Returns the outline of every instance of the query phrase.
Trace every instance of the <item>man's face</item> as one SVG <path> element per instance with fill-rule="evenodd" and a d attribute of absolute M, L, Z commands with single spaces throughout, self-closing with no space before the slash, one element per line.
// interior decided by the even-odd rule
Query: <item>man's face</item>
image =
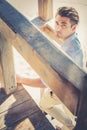
<path fill-rule="evenodd" d="M 58 15 L 55 17 L 55 33 L 57 37 L 62 39 L 65 40 L 66 39 L 74 33 L 76 28 L 76 25 L 74 25 L 72 26 L 69 18 L 65 17 L 60 17 L 62 16 Z"/>

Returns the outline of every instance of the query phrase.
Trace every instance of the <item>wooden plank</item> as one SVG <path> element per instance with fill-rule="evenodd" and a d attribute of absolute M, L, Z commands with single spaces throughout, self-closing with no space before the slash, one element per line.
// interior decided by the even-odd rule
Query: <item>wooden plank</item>
<path fill-rule="evenodd" d="M 1 56 L 0 59 L 0 84 L 2 83 L 3 79 L 2 73 L 1 62 Z M 0 86 L 1 86 L 2 85 L 0 85 Z"/>
<path fill-rule="evenodd" d="M 1 85 L 0 90 L 0 105 L 4 100 L 5 102 L 6 98 L 8 98 L 10 96 L 6 94 L 3 87 Z M 21 84 L 17 84 L 17 91 L 23 90 L 23 88 Z"/>
<path fill-rule="evenodd" d="M 74 130 L 87 130 L 87 75 L 86 75 L 83 82 L 83 90 L 81 94 L 80 102 L 79 105 L 80 103 L 77 116 L 77 120 L 76 127 L 75 126 Z"/>
<path fill-rule="evenodd" d="M 25 91 L 22 85 L 18 85 L 18 87 L 17 91 L 12 94 L 9 95 L 5 95 L 7 94 L 2 90 L 4 89 L 0 89 L 0 114 L 12 108 L 13 107 L 15 107 L 20 104 L 28 100 L 31 100 L 31 96 Z"/>
<path fill-rule="evenodd" d="M 42 128 L 40 127 L 45 125 L 48 127 L 46 128 L 50 130 L 54 130 L 54 129 L 46 118 L 41 111 L 32 98 L 30 98 L 30 95 L 28 101 L 26 98 L 25 102 L 22 98 L 21 99 L 18 95 L 17 93 L 16 101 L 17 102 L 16 105 L 14 105 L 15 101 L 11 106 L 11 108 L 1 113 L 0 114 L 0 129 L 9 129 L 7 130 L 11 129 L 15 128 L 15 129 L 19 128 L 20 124 L 20 122 L 27 118 L 31 121 L 29 122 L 32 122 L 32 124 L 35 128 L 35 130 L 44 130 L 43 126 Z M 17 99 L 20 98 L 22 102 L 18 103 L 19 101 Z M 24 94 L 26 93 L 22 93 Z M 21 95 L 23 96 L 25 95 Z"/>
<path fill-rule="evenodd" d="M 33 113 L 30 117 L 29 115 L 29 118 L 36 129 L 34 130 L 54 130 L 54 129 L 51 125 L 51 123 L 48 123 L 47 117 L 46 119 L 44 115 L 41 111 L 37 111 L 39 112 L 35 112 L 33 116 Z M 38 118 L 39 118 L 39 119 L 38 120 Z M 42 124 L 42 122 L 43 122 L 43 123 Z"/>
<path fill-rule="evenodd" d="M 1 56 L 0 54 L 1 58 L 1 63 L 3 78 L 4 84 L 6 93 L 9 94 L 16 90 L 17 88 L 15 74 L 14 64 L 13 53 L 12 45 L 7 42 L 5 38 L 4 40 L 1 36 L 0 38 L 0 50 Z"/>
<path fill-rule="evenodd" d="M 30 120 L 28 119 L 30 118 L 26 118 L 24 119 L 23 119 L 16 123 L 11 126 L 2 128 L 2 130 L 35 130 L 35 129 Z"/>
<path fill-rule="evenodd" d="M 14 93 L 8 96 L 7 97 L 0 106 L 0 114 L 7 110 L 12 109 L 10 108 L 15 107 L 20 104 L 28 100 L 31 100 L 31 98 L 27 92 L 23 89 L 24 90 L 17 91 Z"/>
<path fill-rule="evenodd" d="M 1 130 L 35 130 L 35 129 L 30 120 L 28 119 L 30 118 L 26 118 L 16 123 L 11 126 L 6 128 L 6 127 Z"/>
<path fill-rule="evenodd" d="M 29 21 L 22 15 L 10 5 L 5 1 L 1 0 L 0 3 L 0 15 L 1 17 L 12 30 L 17 33 L 21 35 L 26 42 L 30 45 L 33 50 L 35 50 L 42 59 L 46 61 L 44 62 L 48 62 L 53 69 L 69 81 L 76 87 L 77 87 L 80 91 L 82 87 L 82 83 L 81 85 L 84 76 L 86 73 L 73 62 L 60 48 L 56 48 L 47 38 L 43 36 L 39 30 L 33 26 L 31 22 Z M 10 41 L 13 35 L 13 32 L 11 37 L 9 34 L 8 40 L 10 37 Z M 1 31 L 3 27 L 5 29 L 4 27 L 0 26 L 0 29 Z M 15 35 L 14 38 L 15 40 Z M 12 14 L 14 15 L 11 15 Z M 5 30 L 4 31 L 5 33 Z M 7 34 L 6 35 L 7 37 Z"/>
<path fill-rule="evenodd" d="M 26 101 L 20 104 L 15 107 L 13 107 L 7 111 L 4 112 L 0 114 L 0 129 L 1 129 L 7 126 L 7 127 L 11 126 L 15 123 L 16 123 L 22 119 L 27 117 L 29 113 L 30 114 L 33 114 L 34 111 L 37 112 L 37 108 L 35 103 L 34 103 L 30 100 L 31 101 Z"/>
<path fill-rule="evenodd" d="M 74 112 L 76 108 L 74 107 L 77 106 L 78 99 L 79 95 L 78 91 L 70 84 L 66 82 L 68 81 L 63 80 L 63 83 L 62 80 L 58 74 L 54 71 L 51 68 L 48 64 L 41 59 L 40 58 L 37 54 L 36 52 L 32 51 L 32 48 L 28 46 L 27 45 L 25 41 L 24 43 L 24 40 L 19 36 L 17 36 L 13 43 L 14 46 L 18 51 L 26 60 L 35 70 L 37 73 L 38 71 L 38 73 L 52 89 L 57 95 L 65 104 L 72 112 Z M 71 102 L 68 102 L 68 105 L 67 102 L 68 99 L 71 99 Z"/>
<path fill-rule="evenodd" d="M 17 26 L 17 27 L 19 27 L 20 30 L 22 31 L 19 32 L 17 30 L 16 28 L 13 27 L 16 27 L 16 26 L 12 26 L 12 23 L 10 23 L 9 19 L 7 22 L 9 26 L 12 27 L 13 31 L 15 31 L 18 32 L 21 36 L 24 36 L 25 41 L 23 41 L 23 39 L 21 40 L 21 37 L 19 36 L 16 37 L 17 38 L 15 41 L 17 40 L 17 41 L 19 40 L 21 42 L 27 43 L 25 41 L 26 41 L 31 44 L 30 45 L 32 45 L 32 49 L 35 49 L 37 53 L 40 54 L 42 57 L 43 53 L 39 52 L 39 49 L 36 43 L 39 42 L 39 43 L 43 43 L 41 42 L 43 40 L 38 38 L 38 35 L 39 33 L 38 34 L 36 30 L 34 30 L 35 28 L 32 27 L 32 24 L 30 23 L 31 26 L 29 26 L 33 28 L 33 31 L 31 31 L 32 29 L 30 28 L 30 30 L 32 33 L 29 34 L 32 34 L 32 35 L 30 35 L 30 37 L 29 37 L 30 39 L 27 39 L 28 36 L 29 36 L 29 35 L 27 35 L 29 32 L 26 33 L 25 35 L 26 30 L 29 29 L 27 28 L 28 26 L 27 27 L 24 27 L 24 24 L 22 22 L 21 25 L 23 25 L 22 27 L 23 27 L 22 29 L 25 29 L 25 30 L 21 30 L 20 26 Z M 79 84 L 74 84 L 79 90 L 82 91 L 82 86 L 83 86 L 82 83 L 83 83 L 84 76 L 86 75 L 85 72 L 83 70 L 81 70 L 81 68 L 78 67 L 77 65 L 76 65 L 65 54 L 63 55 L 61 50 L 58 50 L 60 55 L 59 56 L 62 58 L 65 58 L 67 62 L 66 62 L 66 64 L 64 64 L 65 65 L 65 68 L 64 68 L 66 70 L 65 68 L 66 68 L 66 65 L 69 67 L 70 64 L 70 69 L 72 70 L 71 68 L 74 68 L 73 70 L 74 70 L 74 72 L 73 71 L 71 71 L 67 68 L 67 70 L 69 70 L 69 76 L 71 76 L 72 77 L 72 74 L 74 74 L 75 75 L 76 80 L 74 79 L 74 82 L 77 82 L 78 83 L 79 82 Z M 55 67 L 53 67 L 55 65 L 51 64 L 51 62 L 49 62 L 52 68 L 54 68 L 54 69 L 56 70 L 56 72 L 58 72 L 68 80 L 70 80 L 69 79 L 65 77 L 67 74 L 64 72 L 65 75 L 63 75 L 63 73 L 61 73 L 61 72 L 64 66 L 62 64 L 59 64 L 59 65 L 62 65 L 62 67 L 60 67 L 61 68 L 61 70 L 59 69 L 60 71 L 58 71 L 55 69 Z M 35 44 L 33 43 L 37 39 L 41 40 L 39 41 L 38 40 L 35 42 L 36 46 L 33 46 Z M 47 61 L 46 57 L 43 56 L 42 58 L 45 59 L 45 61 Z M 31 39 L 33 38 L 34 35 L 36 35 L 34 40 Z M 2 16 L 3 20 L 6 20 L 5 17 L 4 18 Z M 50 49 L 47 47 L 47 52 Z M 49 69 L 48 64 L 45 63 Z M 45 42 L 46 42 L 46 39 L 44 39 Z M 44 43 L 40 45 L 44 45 Z M 64 63 L 65 61 L 60 63 Z M 73 84 L 73 82 L 71 82 L 72 80 L 70 82 Z M 42 35 L 39 36 L 42 37 Z M 20 49 L 21 49 L 21 46 L 20 46 Z M 45 53 L 45 50 L 44 50 L 44 53 Z M 26 54 L 26 57 L 27 57 L 27 54 Z M 48 55 L 47 55 L 47 58 L 48 58 Z M 60 62 L 61 60 L 58 60 Z M 42 77 L 44 77 L 43 74 Z M 19 23 L 18 25 L 20 25 Z M 32 45 L 32 43 L 34 44 Z M 60 79 L 62 79 L 61 77 Z M 62 81 L 64 81 L 63 79 Z M 81 87 L 79 88 L 79 86 Z M 34 35 L 33 35 L 34 32 Z M 37 36 L 36 33 L 37 33 Z M 51 71 L 54 72 L 54 71 Z M 59 91 L 62 92 L 62 91 Z M 35 31 L 33 32 L 33 31 Z M 22 34 L 24 34 L 22 35 Z M 28 48 L 28 49 L 30 49 Z M 42 61 L 44 61 L 42 60 Z M 54 62 L 54 63 L 56 63 Z M 68 63 L 69 62 L 69 64 Z M 74 65 L 72 66 L 72 65 Z M 75 70 L 77 70 L 75 71 Z M 48 72 L 46 71 L 46 72 Z M 43 79 L 45 79 L 43 78 Z M 58 80 L 58 81 L 60 81 Z M 25 20 L 26 21 L 26 20 Z M 10 25 L 11 24 L 11 25 Z M 27 29 L 26 28 L 27 28 Z M 18 39 L 18 40 L 17 39 Z M 15 42 L 14 43 L 15 43 Z M 48 42 L 47 42 L 48 43 Z M 49 42 L 50 43 L 50 42 Z M 16 45 L 17 46 L 17 45 Z M 43 46 L 44 47 L 44 46 Z M 53 46 L 52 46 L 53 47 Z M 22 48 L 23 49 L 23 48 Z M 52 49 L 53 50 L 53 49 Z M 54 49 L 55 50 L 55 49 Z M 21 52 L 21 51 L 20 51 Z M 52 52 L 52 51 L 51 51 Z M 33 53 L 33 52 L 32 52 Z M 48 54 L 48 53 L 47 53 Z M 41 54 L 42 54 L 42 55 Z M 61 57 L 62 56 L 62 57 Z M 43 58 L 44 57 L 44 58 Z M 63 60 L 63 59 L 62 59 Z M 44 62 L 43 62 L 44 63 Z M 75 68 L 74 67 L 75 67 Z M 63 70 L 64 71 L 64 70 Z M 67 72 L 67 71 L 66 71 Z M 77 76 L 78 75 L 78 76 Z M 79 76 L 80 75 L 80 76 Z M 79 76 L 79 77 L 78 77 Z M 59 79 L 59 78 L 58 78 Z M 78 80 L 78 81 L 77 80 Z M 47 82 L 48 83 L 48 82 Z M 66 83 L 65 83 L 66 84 Z M 49 85 L 49 84 L 48 84 Z M 62 86 L 62 85 L 61 85 Z M 65 94 L 64 94 L 65 95 Z M 69 97 L 68 97 L 69 98 Z M 70 100 L 71 101 L 71 100 Z M 72 102 L 71 103 L 72 103 Z"/>
<path fill-rule="evenodd" d="M 1 19 L 0 26 L 0 30 L 3 35 L 6 39 L 12 43 L 19 52 L 27 61 L 35 70 L 41 77 L 49 86 L 55 93 L 64 103 L 73 113 L 75 111 L 76 107 L 78 101 L 79 93 L 76 88 L 78 88 L 81 92 L 82 86 L 82 82 L 84 77 L 86 73 L 80 68 L 61 50 L 53 45 L 45 36 L 38 31 L 38 29 L 33 26 L 31 22 L 30 22 L 5 1 L 0 0 L 0 15 L 3 20 L 9 25 L 7 26 Z M 13 31 L 18 33 L 18 35 L 16 35 Z M 74 86 L 70 85 L 73 84 Z M 15 19 L 14 17 L 15 14 Z M 67 103 L 68 100 L 68 105 Z M 4 13 L 3 11 L 4 9 Z M 10 32 L 10 36 L 9 34 Z"/>
<path fill-rule="evenodd" d="M 0 56 L 0 92 L 3 91 L 4 93 L 6 92 L 4 91 L 3 90 L 3 88 L 1 88 L 2 87 L 4 86 L 3 81 L 2 71 L 1 64 L 1 58 Z M 0 98 L 0 102 L 1 104 L 1 100 Z M 0 96 L 1 96 L 1 95 L 0 94 Z"/>
<path fill-rule="evenodd" d="M 17 126 L 16 125 L 14 130 L 21 130 L 19 129 L 24 130 L 35 130 L 35 129 L 31 122 L 27 117 L 25 120 L 24 118 L 23 122 L 22 120 Z M 13 128 L 13 127 L 12 126 L 12 128 Z"/>
<path fill-rule="evenodd" d="M 53 0 L 38 0 L 38 13 L 41 18 L 45 20 L 49 20 L 53 18 Z"/>

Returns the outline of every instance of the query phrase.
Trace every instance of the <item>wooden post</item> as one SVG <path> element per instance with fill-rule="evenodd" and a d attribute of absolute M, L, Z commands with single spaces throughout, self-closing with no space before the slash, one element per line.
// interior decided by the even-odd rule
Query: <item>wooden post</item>
<path fill-rule="evenodd" d="M 52 19 L 53 15 L 53 0 L 38 0 L 38 13 L 40 17 L 44 20 L 48 20 Z"/>
<path fill-rule="evenodd" d="M 87 75 L 86 75 L 83 82 L 83 89 L 81 95 L 80 102 L 78 110 L 77 119 L 76 128 L 75 126 L 74 130 L 87 130 Z"/>
<path fill-rule="evenodd" d="M 5 42 L 9 41 L 18 51 L 32 67 L 40 76 L 45 82 L 54 92 L 59 98 L 68 108 L 72 113 L 74 113 L 77 107 L 78 99 L 83 89 L 82 84 L 86 73 L 72 61 L 70 57 L 69 57 L 56 45 L 50 41 L 43 35 L 39 31 L 31 22 L 24 17 L 19 12 L 9 5 L 7 1 L 0 0 L 0 15 L 2 19 L 1 21 L 0 19 L 0 30 L 3 35 L 6 39 L 6 40 L 2 38 L 3 40 L 1 41 Z M 86 114 L 84 111 L 84 115 Z"/>
<path fill-rule="evenodd" d="M 7 42 L 5 38 L 0 34 L 0 45 L 1 59 L 2 74 L 3 75 L 4 85 L 6 93 L 9 94 L 13 92 L 15 90 L 16 90 L 17 85 L 16 84 L 15 72 L 14 68 L 13 53 L 11 44 Z"/>
<path fill-rule="evenodd" d="M 2 80 L 2 74 L 1 63 L 1 51 L 0 54 L 0 84 Z"/>

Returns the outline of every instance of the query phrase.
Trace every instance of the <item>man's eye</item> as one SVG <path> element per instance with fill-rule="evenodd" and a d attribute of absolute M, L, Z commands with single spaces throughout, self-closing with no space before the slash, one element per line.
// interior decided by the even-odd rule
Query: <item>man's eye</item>
<path fill-rule="evenodd" d="M 65 27 L 67 25 L 65 24 L 60 25 Z"/>
<path fill-rule="evenodd" d="M 58 25 L 58 23 L 59 22 L 55 21 L 56 25 Z"/>
<path fill-rule="evenodd" d="M 61 26 L 62 28 L 66 28 L 67 27 L 66 24 L 62 24 Z"/>

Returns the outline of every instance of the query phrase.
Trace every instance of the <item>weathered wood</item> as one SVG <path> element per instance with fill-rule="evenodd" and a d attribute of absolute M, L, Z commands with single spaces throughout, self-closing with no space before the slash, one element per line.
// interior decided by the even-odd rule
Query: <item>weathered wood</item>
<path fill-rule="evenodd" d="M 63 80 L 63 83 L 62 81 L 60 77 L 60 76 L 57 75 L 56 72 L 51 69 L 50 66 L 41 59 L 39 57 L 36 52 L 32 51 L 32 48 L 28 46 L 27 45 L 25 41 L 19 36 L 17 36 L 15 40 L 12 42 L 14 46 L 18 51 L 27 61 L 38 73 L 44 80 L 45 78 L 45 80 L 50 87 L 54 87 L 51 89 L 53 89 L 55 93 L 56 90 L 56 92 L 60 98 L 72 112 L 74 112 L 76 108 L 75 107 L 77 104 L 79 95 L 78 91 L 73 88 L 75 87 L 71 87 L 73 86 L 67 84 L 67 82 Z M 68 97 L 71 101 L 70 103 L 69 101 L 67 105 L 67 101 Z M 73 97 L 72 95 L 73 93 Z"/>
<path fill-rule="evenodd" d="M 5 40 L 7 39 L 4 39 L 0 34 L 0 47 L 1 59 L 1 63 L 3 78 L 4 84 L 6 93 L 8 94 L 14 92 L 12 91 L 16 90 L 17 86 L 16 83 L 15 74 L 14 63 L 13 54 L 12 45 Z"/>
<path fill-rule="evenodd" d="M 4 82 L 3 82 L 2 68 L 1 68 L 1 56 L 0 56 L 0 88 L 1 86 L 4 86 Z M 0 54 L 1 55 L 1 54 Z"/>
<path fill-rule="evenodd" d="M 49 20 L 53 18 L 53 0 L 38 0 L 38 13 L 41 18 L 45 20 Z"/>
<path fill-rule="evenodd" d="M 6 97 L 7 98 L 10 96 L 6 94 L 4 89 L 1 85 L 0 87 L 0 105 L 5 99 L 6 101 Z M 17 90 L 18 91 L 22 90 L 24 88 L 20 85 L 22 84 L 17 84 L 18 87 Z"/>
<path fill-rule="evenodd" d="M 0 66 L 0 83 L 2 79 L 2 73 L 1 64 Z M 1 63 L 1 62 L 0 61 L 0 63 Z"/>
<path fill-rule="evenodd" d="M 12 42 L 12 43 L 25 58 L 30 65 L 31 62 L 31 65 L 47 84 L 51 87 L 58 97 L 63 101 L 69 99 L 68 101 L 72 103 L 69 105 L 75 105 L 74 107 L 76 106 L 77 102 L 76 102 L 73 104 L 72 102 L 76 100 L 77 101 L 79 96 L 78 95 L 79 91 L 77 91 L 77 89 L 81 91 L 82 93 L 83 86 L 82 82 L 83 84 L 84 77 L 86 74 L 83 70 L 76 65 L 69 57 L 58 48 L 56 50 L 56 47 L 39 32 L 36 28 L 19 13 L 10 6 L 9 5 L 6 1 L 2 0 L 0 2 L 0 14 L 1 18 L 9 25 L 7 26 L 5 23 L 1 22 L 0 26 L 0 30 L 3 35 L 7 40 Z M 6 33 L 2 33 L 4 32 L 8 32 L 10 31 L 12 35 L 11 37 L 9 34 L 8 38 Z M 15 35 L 15 33 L 11 32 L 13 31 L 18 33 L 18 35 Z M 71 83 L 69 87 L 67 80 L 68 81 Z M 5 29 L 2 25 L 5 25 L 5 26 L 6 28 Z M 9 28 L 7 27 L 9 26 L 12 29 L 7 29 Z M 13 33 L 14 35 L 14 37 L 12 39 Z M 75 86 L 71 86 L 72 83 Z M 25 48 L 25 52 L 23 51 Z M 3 28 L 6 30 L 2 31 L 4 29 Z M 27 55 L 28 53 L 29 55 L 29 56 Z M 75 95 L 72 94 L 75 93 Z M 12 14 L 13 14 L 15 15 L 11 15 Z M 35 58 L 34 60 L 32 59 Z M 86 112 L 85 115 L 86 117 Z M 16 40 L 15 37 L 16 36 Z M 68 91 L 68 95 L 67 93 Z M 63 95 L 63 99 L 62 97 Z"/>
<path fill-rule="evenodd" d="M 34 114 L 34 112 L 38 112 L 38 110 L 36 104 L 31 100 L 27 100 L 29 101 L 26 101 L 16 106 L 17 107 L 12 107 L 12 108 L 0 114 L 0 122 L 1 120 L 0 125 L 2 129 L 4 126 L 4 125 L 9 126 L 10 126 L 22 119 L 28 116 L 29 115 Z"/>
<path fill-rule="evenodd" d="M 55 71 L 60 73 L 60 75 L 61 75 L 69 81 L 76 87 L 80 90 L 81 90 L 82 86 L 82 81 L 85 74 L 85 72 L 74 63 L 60 48 L 56 48 L 47 38 L 43 36 L 43 34 L 37 30 L 38 29 L 34 27 L 31 22 L 30 22 L 22 15 L 10 5 L 5 1 L 1 0 L 0 3 L 0 16 L 3 20 L 13 31 L 17 33 L 23 37 L 23 38 L 31 47 L 32 48 L 37 52 L 44 61 L 49 63 L 50 65 Z M 1 24 L 0 29 L 0 30 L 5 29 Z M 8 38 L 9 39 L 11 40 L 11 35 L 9 35 Z M 7 32 L 9 31 L 4 30 L 3 32 Z M 6 37 L 8 35 L 5 33 Z M 12 35 L 14 34 L 11 31 Z M 15 35 L 14 38 L 15 40 Z M 52 57 L 51 55 L 52 53 Z M 12 14 L 14 15 L 11 15 Z"/>
<path fill-rule="evenodd" d="M 26 119 L 20 123 L 15 127 L 15 130 L 21 130 L 19 129 L 24 130 L 35 130 L 35 129 L 30 120 L 28 118 Z"/>
<path fill-rule="evenodd" d="M 7 110 L 8 110 L 12 107 L 18 106 L 17 105 L 22 103 L 28 100 L 31 100 L 31 97 L 28 96 L 26 92 L 27 91 L 22 90 L 20 91 L 18 91 L 12 95 L 11 95 L 6 98 L 6 103 L 5 101 L 2 105 L 1 103 L 0 110 L 0 114 Z M 12 105 L 12 106 L 11 107 L 11 105 Z"/>
<path fill-rule="evenodd" d="M 13 130 L 13 129 L 16 130 L 20 130 L 20 127 L 25 130 L 26 129 L 24 128 L 28 128 L 26 130 L 29 128 L 35 128 L 35 130 L 45 130 L 44 127 L 45 127 L 50 130 L 54 130 L 54 129 L 44 115 L 34 101 L 31 97 L 25 90 L 26 89 L 21 89 L 23 90 L 19 90 L 8 96 L 7 94 L 6 97 L 8 97 L 4 100 L 0 107 L 0 129 Z M 26 125 L 26 123 L 30 123 L 27 126 Z M 1 95 L 1 90 L 0 92 L 0 97 Z M 34 129 L 32 129 L 30 129 L 32 130 Z"/>
<path fill-rule="evenodd" d="M 76 126 L 74 130 L 87 130 L 87 75 L 86 75 L 83 81 L 83 88 L 80 99 L 80 101 L 79 105 L 80 103 L 77 116 L 77 121 Z"/>
<path fill-rule="evenodd" d="M 54 130 L 54 128 L 52 129 L 51 125 L 50 127 L 50 122 L 48 125 L 48 121 L 43 115 L 42 117 L 42 113 L 39 111 L 34 113 L 35 118 L 33 118 L 33 114 L 30 116 L 28 116 L 32 123 L 35 127 L 36 129 L 35 130 Z M 38 119 L 39 117 L 39 121 Z M 37 122 L 38 122 L 38 123 L 37 124 Z M 43 122 L 43 123 L 42 124 L 42 122 Z"/>
<path fill-rule="evenodd" d="M 0 3 L 0 15 L 3 20 L 8 24 L 8 26 L 1 20 L 0 26 L 0 30 L 4 37 L 13 44 L 20 53 L 35 70 L 41 77 L 49 86 L 55 93 L 65 104 L 70 110 L 74 112 L 75 109 L 78 101 L 79 93 L 76 88 L 78 88 L 81 92 L 82 88 L 82 82 L 85 75 L 85 72 L 80 68 L 59 48 L 56 47 L 45 37 L 33 26 L 31 22 L 30 22 L 5 1 L 1 0 Z M 16 34 L 12 32 L 17 32 L 18 34 L 17 36 Z M 10 35 L 7 33 L 8 31 L 10 34 Z M 12 33 L 12 37 L 11 35 Z M 67 103 L 68 101 L 68 105 Z"/>

